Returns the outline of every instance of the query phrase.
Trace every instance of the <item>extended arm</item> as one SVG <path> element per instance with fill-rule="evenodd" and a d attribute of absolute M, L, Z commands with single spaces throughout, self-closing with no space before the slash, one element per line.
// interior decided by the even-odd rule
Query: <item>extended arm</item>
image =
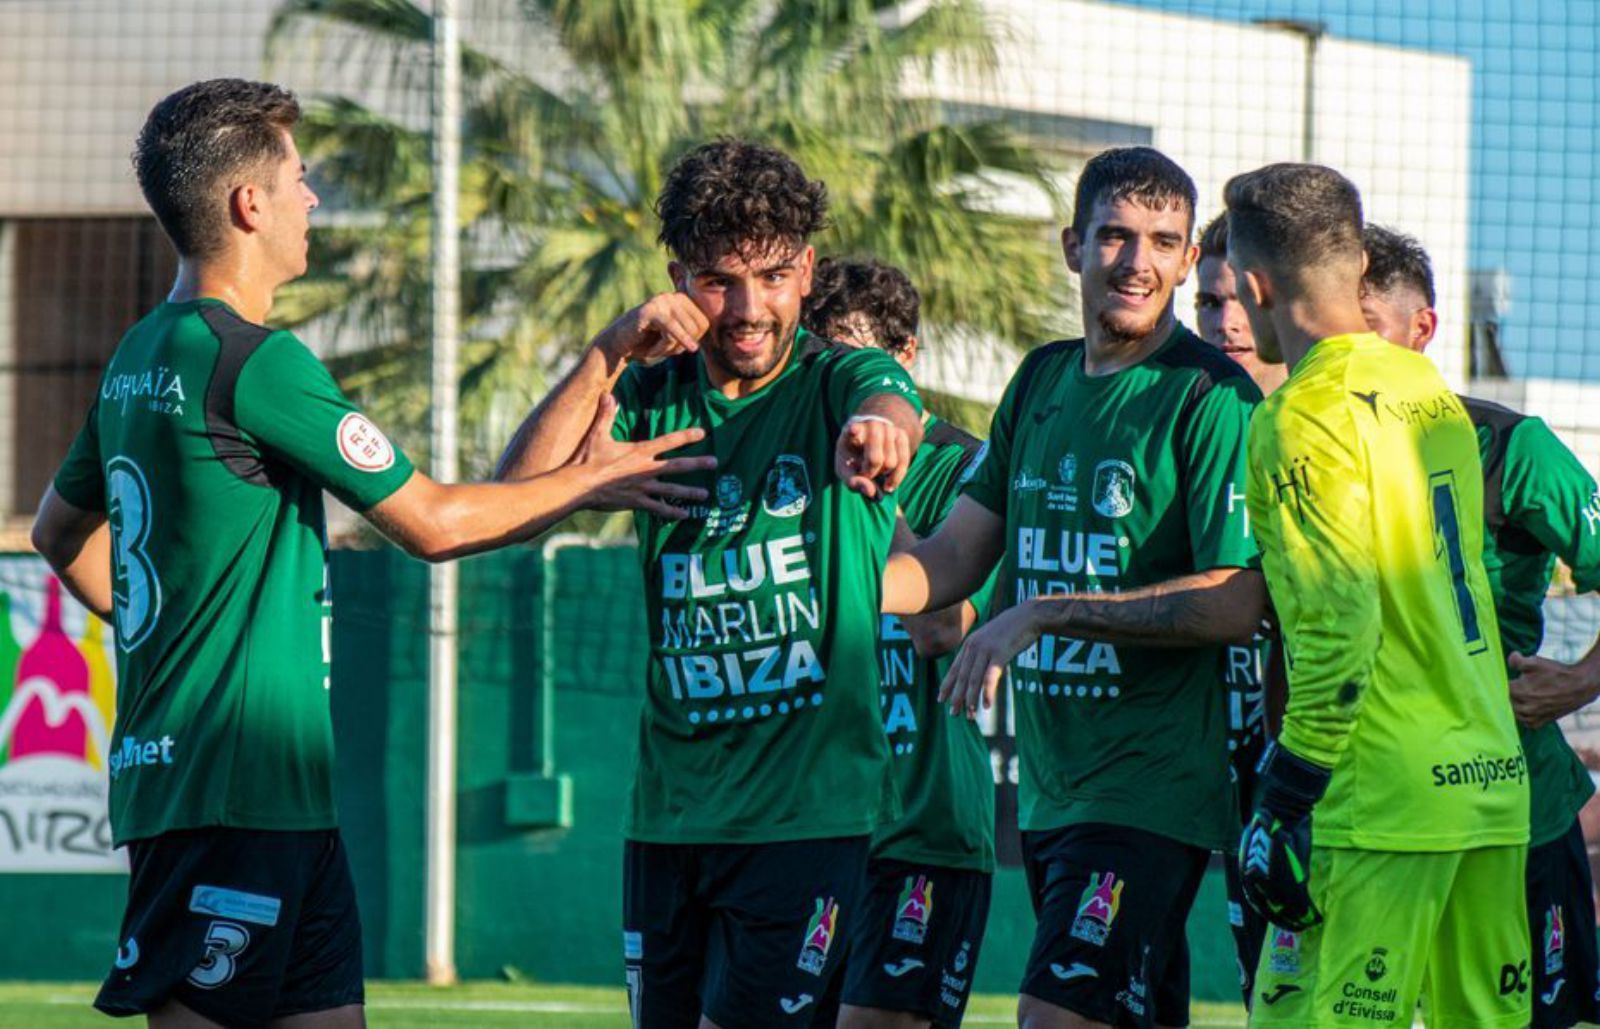
<path fill-rule="evenodd" d="M 841 433 L 836 446 L 836 470 L 849 488 L 869 498 L 877 498 L 881 491 L 892 493 L 902 482 L 923 439 L 924 429 L 920 413 L 908 400 L 890 393 L 878 393 L 867 397 L 855 408 Z"/>
<path fill-rule="evenodd" d="M 639 508 L 667 518 L 684 516 L 672 501 L 704 499 L 705 490 L 665 481 L 664 476 L 715 468 L 714 457 L 666 459 L 661 455 L 704 437 L 701 429 L 685 430 L 640 443 L 619 442 L 610 438 L 616 401 L 604 394 L 587 432 L 569 463 L 547 473 L 509 482 L 443 485 L 417 472 L 397 491 L 365 513 L 374 526 L 413 556 L 436 562 L 494 549 L 531 538 L 580 508 Z"/>
<path fill-rule="evenodd" d="M 892 555 L 886 566 L 883 583 L 882 609 L 888 613 L 904 615 L 946 608 L 978 591 L 1004 553 L 1004 522 L 998 515 L 968 497 L 960 499 L 935 535 L 916 545 L 911 551 Z"/>
<path fill-rule="evenodd" d="M 109 526 L 104 512 L 82 510 L 65 501 L 52 486 L 45 493 L 32 530 L 31 543 L 45 559 L 71 595 L 102 619 L 109 620 L 112 614 L 113 602 Z"/>
<path fill-rule="evenodd" d="M 709 325 L 698 308 L 684 293 L 661 294 L 618 318 L 592 341 L 575 366 L 533 410 L 513 436 L 497 467 L 495 478 L 502 481 L 523 479 L 549 472 L 568 462 L 585 437 L 600 398 L 609 394 L 630 362 L 662 358 L 677 353 L 694 351 Z"/>
<path fill-rule="evenodd" d="M 976 622 L 978 613 L 969 601 L 964 600 L 945 608 L 918 615 L 907 615 L 901 621 L 917 655 L 925 658 L 938 657 L 955 650 Z M 895 533 L 891 546 L 893 553 L 904 553 L 914 548 L 919 541 L 903 517 L 897 518 Z"/>
<path fill-rule="evenodd" d="M 1182 648 L 1221 643 L 1240 643 L 1250 641 L 1264 611 L 1265 589 L 1259 573 L 1243 568 L 1212 569 L 1123 593 L 1034 597 L 1005 610 L 968 639 L 941 687 L 940 700 L 955 710 L 974 714 L 980 705 L 991 706 L 1007 663 L 1044 634 L 1149 647 Z"/>

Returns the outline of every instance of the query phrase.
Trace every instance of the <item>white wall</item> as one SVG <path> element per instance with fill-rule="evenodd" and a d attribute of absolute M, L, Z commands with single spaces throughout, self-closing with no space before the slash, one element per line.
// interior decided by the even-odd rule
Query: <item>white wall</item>
<path fill-rule="evenodd" d="M 920 90 L 946 100 L 1101 119 L 1153 128 L 1153 144 L 1183 165 L 1197 182 L 1201 224 L 1220 211 L 1222 187 L 1231 175 L 1271 162 L 1302 159 L 1305 47 L 1303 38 L 1284 31 L 1077 0 L 984 0 L 1006 33 L 993 79 L 942 66 Z M 1417 235 L 1433 258 L 1445 325 L 1430 353 L 1458 389 L 1466 379 L 1468 173 L 1471 71 L 1467 61 L 1450 56 L 1324 38 L 1317 59 L 1315 158 L 1348 174 L 1362 190 L 1369 218 Z M 1193 281 L 1178 295 L 1179 315 L 1192 324 Z"/>

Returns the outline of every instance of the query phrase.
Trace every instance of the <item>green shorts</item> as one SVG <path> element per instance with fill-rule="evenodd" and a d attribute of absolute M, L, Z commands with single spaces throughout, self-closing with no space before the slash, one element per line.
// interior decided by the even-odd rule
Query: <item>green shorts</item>
<path fill-rule="evenodd" d="M 1530 1021 L 1532 977 L 1527 920 L 1522 893 L 1526 848 L 1519 845 L 1440 853 L 1412 853 L 1313 848 L 1309 889 L 1326 921 L 1298 935 L 1270 926 L 1261 955 L 1251 1007 L 1250 1026 L 1340 1027 L 1411 1026 L 1420 998 L 1429 1029 L 1525 1027 Z"/>

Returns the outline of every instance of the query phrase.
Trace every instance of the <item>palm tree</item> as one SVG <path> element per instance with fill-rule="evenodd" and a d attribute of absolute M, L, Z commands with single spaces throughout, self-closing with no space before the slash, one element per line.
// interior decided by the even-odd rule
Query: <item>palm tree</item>
<path fill-rule="evenodd" d="M 1047 320 L 1064 306 L 1066 282 L 1047 242 L 1052 223 L 1003 212 L 995 197 L 1021 182 L 1059 202 L 1049 165 L 999 121 L 954 117 L 937 103 L 909 95 L 905 84 L 925 80 L 937 63 L 980 70 L 992 64 L 995 32 L 974 0 L 941 0 L 920 6 L 877 0 L 524 0 L 512 9 L 529 47 L 464 47 L 463 219 L 463 460 L 480 471 L 564 359 L 619 313 L 667 285 L 651 205 L 675 157 L 706 138 L 729 133 L 779 144 L 831 188 L 833 226 L 816 244 L 823 253 L 870 254 L 904 267 L 923 291 L 928 322 L 1025 345 L 1045 338 Z M 298 139 L 322 181 L 350 211 L 383 214 L 349 218 L 314 235 L 313 271 L 283 298 L 276 315 L 287 325 L 325 318 L 336 333 L 357 329 L 368 345 L 334 362 L 346 385 L 412 441 L 425 438 L 430 174 L 426 123 L 349 92 L 310 104 Z M 275 53 L 294 43 L 336 44 L 340 65 L 376 69 L 392 85 L 426 95 L 431 17 L 411 0 L 285 0 L 270 33 Z"/>

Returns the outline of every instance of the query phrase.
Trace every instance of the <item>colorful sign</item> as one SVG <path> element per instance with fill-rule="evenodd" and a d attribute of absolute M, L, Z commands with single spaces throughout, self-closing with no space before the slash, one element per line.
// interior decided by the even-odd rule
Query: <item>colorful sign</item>
<path fill-rule="evenodd" d="M 104 624 L 69 597 L 42 559 L 0 556 L 0 872 L 125 872 L 126 856 L 112 849 L 108 814 L 106 761 L 115 707 L 114 640 Z"/>

